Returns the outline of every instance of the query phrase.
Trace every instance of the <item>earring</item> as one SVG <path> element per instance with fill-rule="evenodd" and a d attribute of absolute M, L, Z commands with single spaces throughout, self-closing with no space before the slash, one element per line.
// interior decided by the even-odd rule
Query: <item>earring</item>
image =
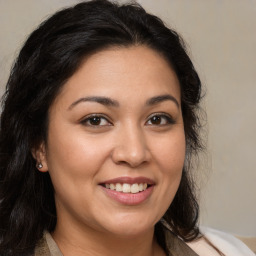
<path fill-rule="evenodd" d="M 43 167 L 42 163 L 40 163 L 36 166 L 40 169 Z"/>

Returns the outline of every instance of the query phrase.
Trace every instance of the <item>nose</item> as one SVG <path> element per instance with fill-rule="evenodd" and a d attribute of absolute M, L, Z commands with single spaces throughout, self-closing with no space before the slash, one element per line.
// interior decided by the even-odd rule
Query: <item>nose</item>
<path fill-rule="evenodd" d="M 113 161 L 117 164 L 123 164 L 128 165 L 133 168 L 137 167 L 150 161 L 150 152 L 148 148 L 146 140 L 142 130 L 137 127 L 136 128 L 130 125 L 131 126 L 127 126 L 119 131 L 116 137 L 116 142 L 113 144 L 115 145 L 112 153 L 112 157 Z"/>

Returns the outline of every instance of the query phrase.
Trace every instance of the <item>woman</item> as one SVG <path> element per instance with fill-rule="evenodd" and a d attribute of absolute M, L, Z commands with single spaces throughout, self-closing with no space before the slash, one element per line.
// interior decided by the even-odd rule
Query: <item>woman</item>
<path fill-rule="evenodd" d="M 47 20 L 31 34 L 21 51 L 11 73 L 3 100 L 0 142 L 1 157 L 0 220 L 0 255 L 199 255 L 186 242 L 197 241 L 201 236 L 197 225 L 198 217 L 198 207 L 191 175 L 191 157 L 203 148 L 199 135 L 200 119 L 198 110 L 201 97 L 201 83 L 181 40 L 177 33 L 167 28 L 160 19 L 147 13 L 138 5 L 119 6 L 108 1 L 96 0 L 60 11 Z M 211 255 L 224 255 L 208 241 L 214 251 Z"/>

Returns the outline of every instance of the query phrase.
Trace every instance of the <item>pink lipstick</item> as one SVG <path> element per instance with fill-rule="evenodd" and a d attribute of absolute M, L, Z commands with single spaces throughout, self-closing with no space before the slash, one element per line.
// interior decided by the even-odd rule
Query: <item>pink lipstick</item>
<path fill-rule="evenodd" d="M 154 181 L 148 178 L 144 177 L 121 177 L 113 179 L 107 180 L 101 183 L 100 184 L 103 190 L 106 194 L 109 197 L 122 204 L 127 205 L 137 205 L 142 203 L 149 198 L 153 191 L 154 185 L 155 185 Z"/>

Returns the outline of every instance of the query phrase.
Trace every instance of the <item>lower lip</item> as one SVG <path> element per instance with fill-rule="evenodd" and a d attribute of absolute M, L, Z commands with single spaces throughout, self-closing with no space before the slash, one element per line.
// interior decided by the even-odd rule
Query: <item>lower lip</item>
<path fill-rule="evenodd" d="M 103 190 L 109 197 L 122 204 L 127 205 L 138 205 L 142 203 L 148 199 L 152 193 L 153 191 L 153 186 L 148 187 L 147 189 L 141 192 L 137 193 L 127 193 L 119 192 L 114 190 L 108 189 L 102 186 L 101 186 Z"/>

